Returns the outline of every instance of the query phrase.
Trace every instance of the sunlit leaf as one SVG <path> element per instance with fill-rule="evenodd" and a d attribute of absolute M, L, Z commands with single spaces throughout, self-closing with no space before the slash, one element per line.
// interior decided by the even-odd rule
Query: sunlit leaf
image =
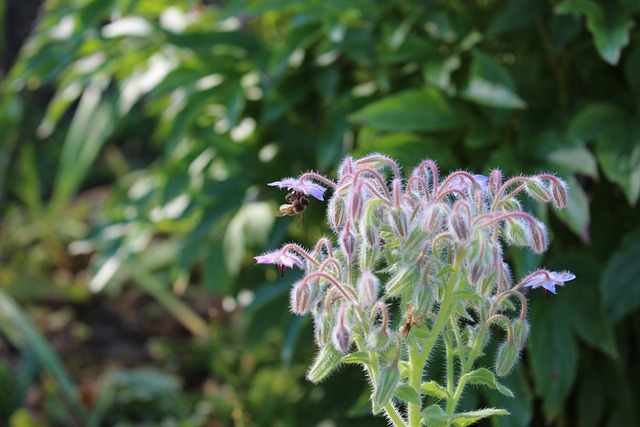
<path fill-rule="evenodd" d="M 519 96 L 516 90 L 515 85 L 509 71 L 498 62 L 490 56 L 476 49 L 472 51 L 473 61 L 470 72 L 469 80 L 466 86 L 461 92 L 461 96 L 466 99 L 484 106 L 510 109 L 519 108 L 523 108 L 527 105 Z"/>
<path fill-rule="evenodd" d="M 423 90 L 411 90 L 392 95 L 370 104 L 350 116 L 354 122 L 362 123 L 380 130 L 391 131 L 436 131 L 454 129 L 463 126 L 465 122 L 464 117 L 466 113 L 455 106 L 445 97 L 435 89 L 427 89 Z"/>

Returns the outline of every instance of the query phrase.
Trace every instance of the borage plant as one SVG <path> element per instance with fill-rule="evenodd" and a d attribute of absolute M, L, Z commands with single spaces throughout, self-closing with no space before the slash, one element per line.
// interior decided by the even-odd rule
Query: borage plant
<path fill-rule="evenodd" d="M 503 256 L 503 244 L 530 247 L 536 254 L 545 251 L 548 241 L 545 225 L 523 210 L 517 196 L 523 191 L 537 201 L 550 202 L 557 208 L 565 208 L 567 198 L 566 183 L 552 175 L 519 176 L 504 181 L 499 170 L 494 170 L 489 177 L 457 171 L 440 180 L 435 163 L 426 159 L 404 181 L 397 164 L 385 155 L 374 154 L 355 160 L 348 156 L 340 167 L 337 183 L 313 172 L 270 184 L 290 190 L 284 211 L 294 215 L 308 204 L 307 195 L 322 200 L 327 186 L 334 190 L 328 205 L 328 221 L 336 237 L 335 242 L 323 236 L 311 251 L 291 242 L 278 250 L 255 257 L 258 263 L 277 265 L 280 271 L 297 266 L 306 273 L 291 289 L 291 309 L 296 314 L 313 316 L 318 353 L 306 377 L 315 383 L 324 379 L 342 363 L 362 364 L 372 386 L 371 401 L 373 413 L 384 412 L 394 426 L 465 426 L 488 416 L 508 414 L 505 410 L 492 408 L 468 412 L 455 412 L 466 385 L 479 384 L 491 387 L 508 396 L 513 394 L 496 380 L 496 376 L 506 376 L 516 363 L 528 336 L 527 301 L 522 292 L 524 288 L 542 288 L 551 293 L 575 276 L 571 273 L 537 270 L 515 284 Z M 491 325 L 504 330 L 504 341 L 499 344 L 492 370 L 475 365 L 490 341 Z M 437 342 L 444 351 L 445 374 L 442 381 L 430 380 L 425 374 Z M 395 309 L 401 317 L 392 323 L 391 314 Z"/>

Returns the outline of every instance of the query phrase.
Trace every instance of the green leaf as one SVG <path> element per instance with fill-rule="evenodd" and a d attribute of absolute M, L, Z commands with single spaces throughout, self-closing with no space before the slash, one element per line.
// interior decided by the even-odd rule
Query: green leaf
<path fill-rule="evenodd" d="M 395 394 L 400 400 L 404 401 L 420 406 L 422 402 L 421 401 L 420 394 L 412 387 L 408 384 L 402 382 L 395 390 Z"/>
<path fill-rule="evenodd" d="M 533 398 L 529 383 L 529 379 L 523 364 L 518 364 L 510 374 L 504 378 L 504 382 L 509 386 L 509 389 L 514 391 L 516 398 L 506 396 L 494 390 L 485 388 L 481 390 L 482 394 L 486 397 L 487 401 L 491 406 L 504 408 L 512 415 L 498 419 L 494 419 L 492 425 L 503 427 L 528 427 L 531 423 L 533 416 Z"/>
<path fill-rule="evenodd" d="M 428 132 L 448 130 L 462 127 L 465 122 L 464 118 L 466 112 L 457 107 L 448 99 L 435 89 L 424 89 L 420 90 L 410 90 L 395 94 L 374 102 L 351 115 L 350 119 L 355 122 L 365 124 L 379 130 L 390 131 L 424 131 Z"/>
<path fill-rule="evenodd" d="M 625 243 L 613 254 L 607 263 L 600 284 L 600 288 L 606 309 L 609 315 L 614 322 L 620 321 L 623 317 L 640 306 L 640 286 L 638 281 L 640 276 L 640 240 L 636 238 Z"/>
<path fill-rule="evenodd" d="M 465 380 L 471 384 L 478 385 L 484 385 L 490 388 L 498 390 L 502 394 L 513 398 L 513 393 L 506 387 L 501 384 L 496 380 L 495 376 L 492 372 L 485 368 L 481 368 L 463 375 L 462 380 Z"/>
<path fill-rule="evenodd" d="M 571 323 L 574 331 L 583 341 L 600 350 L 611 357 L 617 357 L 618 353 L 615 340 L 613 324 L 605 309 L 605 302 L 602 298 L 599 279 L 602 275 L 602 265 L 598 260 L 586 254 L 580 253 L 565 253 L 560 255 L 556 255 L 548 260 L 548 267 L 557 270 L 567 269 L 577 275 L 576 283 L 570 282 L 561 290 L 560 299 L 566 310 L 570 315 Z"/>
<path fill-rule="evenodd" d="M 482 419 L 497 415 L 506 415 L 510 414 L 506 410 L 494 408 L 487 408 L 479 410 L 459 413 L 455 413 L 449 416 L 439 405 L 431 405 L 422 412 L 425 423 L 429 427 L 444 427 L 448 426 L 463 427 L 473 424 Z"/>
<path fill-rule="evenodd" d="M 525 27 L 532 26 L 537 18 L 545 11 L 546 4 L 537 0 L 512 0 L 507 2 L 500 12 L 496 14 L 489 27 L 487 34 L 494 36 L 502 35 L 516 29 L 521 29 Z"/>
<path fill-rule="evenodd" d="M 508 70 L 490 56 L 476 49 L 472 51 L 473 60 L 470 72 L 469 80 L 465 88 L 460 93 L 461 97 L 475 103 L 486 106 L 491 107 L 513 109 L 526 107 L 526 103 L 518 96 L 513 80 Z"/>
<path fill-rule="evenodd" d="M 604 6 L 592 0 L 564 0 L 556 5 L 554 11 L 559 14 L 580 14 L 585 16 L 587 21 L 587 27 L 593 36 L 595 45 L 601 57 L 607 62 L 612 65 L 616 65 L 620 58 L 621 51 L 629 42 L 629 34 L 634 25 L 633 21 L 624 7 L 620 4 L 608 4 Z"/>
<path fill-rule="evenodd" d="M 569 133 L 583 140 L 588 141 L 597 139 L 605 129 L 609 127 L 612 123 L 622 120 L 626 117 L 627 113 L 618 106 L 610 103 L 600 102 L 596 102 L 588 105 L 572 118 L 569 128 Z"/>
<path fill-rule="evenodd" d="M 486 408 L 479 410 L 466 412 L 454 414 L 451 422 L 453 426 L 458 427 L 464 427 L 473 424 L 478 421 L 485 418 L 496 416 L 509 415 L 509 412 L 503 409 L 491 408 Z"/>
<path fill-rule="evenodd" d="M 114 105 L 109 97 L 105 97 L 102 92 L 103 88 L 98 85 L 91 85 L 84 91 L 71 123 L 63 146 L 51 203 L 53 206 L 60 207 L 66 203 L 77 192 L 99 153 L 103 145 L 114 129 L 115 117 Z"/>
<path fill-rule="evenodd" d="M 435 397 L 439 399 L 447 399 L 449 396 L 448 391 L 442 386 L 435 381 L 430 381 L 421 385 L 421 391 L 426 395 Z"/>
<path fill-rule="evenodd" d="M 584 140 L 596 140 L 596 156 L 607 178 L 621 187 L 630 203 L 634 206 L 640 195 L 640 125 L 637 118 L 632 116 L 616 105 L 605 103 L 594 103 L 582 110 L 572 121 L 569 129 L 570 133 Z"/>
<path fill-rule="evenodd" d="M 586 243 L 590 242 L 590 233 L 589 229 L 591 220 L 589 202 L 588 197 L 584 190 L 574 176 L 574 175 L 564 177 L 569 189 L 569 193 L 566 208 L 561 210 L 554 210 L 555 215 L 565 223 L 577 235 Z"/>
<path fill-rule="evenodd" d="M 530 317 L 532 326 L 529 343 L 527 347 L 536 393 L 543 401 L 543 411 L 548 421 L 555 418 L 564 406 L 564 402 L 570 391 L 575 380 L 578 366 L 578 352 L 577 345 L 571 331 L 573 313 L 570 309 L 568 303 L 563 301 L 567 299 L 560 288 L 558 298 L 554 297 L 546 299 L 541 292 L 534 294 L 530 302 Z M 579 286 L 579 284 L 572 283 L 566 286 Z"/>
<path fill-rule="evenodd" d="M 78 417 L 78 421 L 84 424 L 87 418 L 87 413 L 78 399 L 77 390 L 63 364 L 54 350 L 36 328 L 17 303 L 10 296 L 0 289 L 0 329 L 6 337 L 10 338 L 14 346 L 30 353 L 36 358 L 43 368 L 55 381 L 59 392 L 67 403 L 74 416 Z"/>
<path fill-rule="evenodd" d="M 362 351 L 351 353 L 346 355 L 341 358 L 341 361 L 345 363 L 356 363 L 371 364 L 371 358 L 368 352 Z"/>
<path fill-rule="evenodd" d="M 640 124 L 637 118 L 629 118 L 625 121 L 611 124 L 600 137 L 596 146 L 596 156 L 608 179 L 619 185 L 624 192 L 631 205 L 635 205 L 640 195 Z"/>

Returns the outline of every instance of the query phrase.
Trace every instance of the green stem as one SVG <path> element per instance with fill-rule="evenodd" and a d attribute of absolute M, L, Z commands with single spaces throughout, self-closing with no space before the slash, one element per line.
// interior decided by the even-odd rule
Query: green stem
<path fill-rule="evenodd" d="M 458 281 L 458 274 L 460 267 L 462 256 L 462 247 L 457 252 L 453 267 L 454 271 L 451 275 L 445 289 L 445 294 L 434 325 L 431 331 L 431 336 L 426 342 L 424 347 L 420 353 L 414 346 L 409 349 L 409 360 L 410 372 L 409 383 L 416 391 L 420 392 L 423 370 L 434 346 L 444 327 L 449 320 L 453 307 L 452 301 L 454 292 Z M 408 419 L 410 427 L 419 427 L 421 422 L 421 406 L 410 403 L 408 405 Z"/>
<path fill-rule="evenodd" d="M 454 412 L 457 402 L 452 398 L 454 394 L 454 370 L 453 351 L 453 347 L 451 338 L 451 334 L 449 330 L 445 329 L 443 333 L 443 337 L 445 342 L 446 356 L 446 385 L 448 393 L 450 397 L 447 400 L 447 412 L 450 416 Z"/>

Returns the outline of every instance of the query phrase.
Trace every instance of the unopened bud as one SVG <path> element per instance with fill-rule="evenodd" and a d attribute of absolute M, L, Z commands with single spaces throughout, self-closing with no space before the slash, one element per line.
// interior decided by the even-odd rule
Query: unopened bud
<path fill-rule="evenodd" d="M 376 198 L 371 198 L 366 202 L 360 221 L 360 231 L 364 238 L 365 244 L 371 247 L 378 246 L 378 219 L 376 215 L 376 211 L 381 200 Z"/>
<path fill-rule="evenodd" d="M 362 190 L 363 182 L 359 181 L 353 188 L 351 192 L 350 199 L 350 210 L 349 212 L 350 218 L 353 224 L 358 224 L 362 214 L 364 202 L 364 195 Z"/>
<path fill-rule="evenodd" d="M 530 196 L 536 200 L 542 202 L 546 203 L 552 200 L 552 196 L 542 180 L 538 178 L 531 178 L 527 180 L 525 185 L 525 189 Z"/>
<path fill-rule="evenodd" d="M 420 227 L 413 227 L 406 241 L 402 247 L 403 252 L 410 252 L 419 247 L 424 246 L 425 241 L 427 237 L 425 233 L 421 229 Z"/>
<path fill-rule="evenodd" d="M 389 212 L 389 222 L 393 230 L 395 235 L 401 238 L 405 238 L 408 233 L 408 223 L 406 215 L 401 209 L 391 209 Z"/>
<path fill-rule="evenodd" d="M 547 247 L 547 241 L 546 228 L 543 223 L 535 220 L 535 225 L 533 225 L 529 228 L 530 234 L 530 245 L 534 252 L 539 254 L 544 252 Z"/>
<path fill-rule="evenodd" d="M 332 229 L 336 231 L 342 228 L 346 219 L 345 209 L 345 202 L 343 198 L 335 196 L 330 199 L 328 206 L 328 217 L 329 223 Z"/>
<path fill-rule="evenodd" d="M 342 163 L 341 164 L 338 169 L 338 178 L 342 178 L 344 176 L 354 174 L 353 159 L 351 156 L 346 156 Z"/>
<path fill-rule="evenodd" d="M 557 183 L 556 181 L 552 182 L 552 190 L 553 202 L 556 208 L 560 209 L 564 209 L 567 205 L 567 190 L 566 183 L 563 181 L 558 179 Z"/>
<path fill-rule="evenodd" d="M 376 265 L 381 254 L 381 250 L 379 244 L 378 246 L 370 247 L 366 245 L 361 245 L 359 249 L 359 257 L 358 261 L 361 268 L 373 270 Z"/>
<path fill-rule="evenodd" d="M 365 347 L 368 351 L 381 352 L 385 351 L 388 348 L 392 341 L 388 331 L 383 329 L 379 326 L 377 326 L 367 334 L 365 345 Z"/>
<path fill-rule="evenodd" d="M 380 284 L 379 279 L 369 270 L 363 271 L 358 279 L 357 284 L 358 301 L 361 307 L 371 307 L 377 300 Z"/>
<path fill-rule="evenodd" d="M 422 228 L 426 231 L 432 232 L 436 233 L 440 231 L 444 226 L 447 213 L 442 203 L 433 203 L 428 206 L 425 210 L 424 218 L 422 224 Z"/>
<path fill-rule="evenodd" d="M 496 375 L 501 376 L 506 376 L 513 368 L 517 362 L 519 358 L 519 349 L 515 344 L 511 344 L 506 341 L 501 343 L 496 354 L 495 367 L 495 371 Z"/>
<path fill-rule="evenodd" d="M 524 222 L 518 218 L 511 218 L 506 221 L 505 228 L 505 232 L 509 242 L 513 245 L 518 246 L 526 246 L 529 244 L 529 240 L 527 236 L 527 230 L 528 228 Z"/>
<path fill-rule="evenodd" d="M 331 345 L 327 345 L 320 349 L 316 357 L 307 374 L 307 379 L 314 383 L 318 383 L 327 377 L 340 363 L 342 354 Z"/>
<path fill-rule="evenodd" d="M 401 295 L 409 288 L 416 286 L 418 278 L 418 269 L 406 267 L 401 267 L 388 281 L 385 286 L 387 296 L 392 297 L 396 297 Z"/>
<path fill-rule="evenodd" d="M 339 312 L 338 317 L 338 322 L 332 334 L 332 339 L 334 348 L 339 351 L 343 353 L 347 353 L 349 349 L 350 345 L 351 335 L 351 330 L 347 326 L 345 321 L 345 317 L 347 305 L 342 305 Z"/>
<path fill-rule="evenodd" d="M 420 285 L 416 289 L 414 295 L 413 302 L 416 312 L 422 313 L 426 313 L 430 312 L 435 299 L 435 288 L 434 284 L 429 282 L 429 276 L 428 269 L 424 269 L 421 274 Z"/>
<path fill-rule="evenodd" d="M 512 322 L 513 338 L 514 343 L 519 350 L 523 349 L 527 339 L 529 332 L 529 325 L 526 320 L 523 320 L 519 318 Z"/>
<path fill-rule="evenodd" d="M 373 413 L 376 414 L 380 412 L 393 396 L 400 379 L 400 372 L 396 363 L 392 363 L 391 365 L 380 367 L 379 372 L 378 380 L 375 385 L 375 389 L 372 398 L 372 405 Z"/>
<path fill-rule="evenodd" d="M 315 340 L 318 347 L 323 347 L 329 344 L 331 340 L 331 333 L 334 327 L 335 317 L 331 315 L 331 313 L 323 309 L 322 312 L 314 316 L 315 324 L 315 335 Z"/>
<path fill-rule="evenodd" d="M 305 280 L 295 283 L 291 291 L 290 298 L 292 313 L 299 315 L 304 315 L 308 313 L 313 306 L 313 302 L 317 293 L 317 287 Z"/>
<path fill-rule="evenodd" d="M 468 204 L 460 199 L 455 204 L 449 219 L 450 224 L 450 228 L 457 240 L 461 242 L 465 242 L 471 237 L 470 218 L 470 210 Z"/>
<path fill-rule="evenodd" d="M 356 246 L 356 236 L 352 233 L 351 228 L 350 222 L 347 221 L 340 235 L 339 242 L 342 250 L 349 259 L 353 259 L 355 254 Z"/>
<path fill-rule="evenodd" d="M 371 154 L 371 155 L 358 159 L 355 163 L 356 170 L 361 169 L 367 167 L 376 170 L 380 169 L 385 166 L 386 162 L 386 158 L 379 154 Z"/>

